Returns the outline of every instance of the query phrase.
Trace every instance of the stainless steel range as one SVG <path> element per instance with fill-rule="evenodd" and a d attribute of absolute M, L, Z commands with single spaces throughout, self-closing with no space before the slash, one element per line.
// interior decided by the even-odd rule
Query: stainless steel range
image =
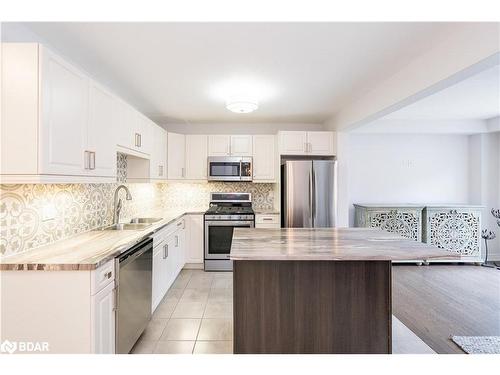
<path fill-rule="evenodd" d="M 252 208 L 251 197 L 251 193 L 211 193 L 210 198 L 210 208 L 206 211 L 204 216 L 205 230 L 205 258 L 204 267 L 206 271 L 232 271 L 232 262 L 229 258 L 234 228 L 239 227 L 253 228 L 255 220 L 254 212 Z"/>

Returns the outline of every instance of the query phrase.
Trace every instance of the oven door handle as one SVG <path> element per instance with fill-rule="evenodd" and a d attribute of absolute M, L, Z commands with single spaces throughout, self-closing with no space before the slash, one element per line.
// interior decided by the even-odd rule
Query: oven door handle
<path fill-rule="evenodd" d="M 205 221 L 206 226 L 233 226 L 237 227 L 251 225 L 251 227 L 254 227 L 254 221 L 247 220 L 245 221 L 224 221 L 220 220 L 222 221 Z"/>

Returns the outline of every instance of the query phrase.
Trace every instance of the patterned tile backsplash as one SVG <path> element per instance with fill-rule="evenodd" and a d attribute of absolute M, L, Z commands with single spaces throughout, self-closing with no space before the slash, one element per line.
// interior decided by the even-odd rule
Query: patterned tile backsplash
<path fill-rule="evenodd" d="M 0 255 L 5 256 L 48 244 L 111 223 L 113 214 L 113 195 L 118 184 L 21 184 L 19 185 L 0 185 Z M 191 183 L 176 182 L 170 183 L 148 184 L 144 183 L 126 184 L 130 189 L 133 199 L 124 203 L 122 214 L 123 221 L 135 216 L 144 216 L 162 209 L 203 208 L 208 207 L 210 192 L 252 192 L 253 205 L 255 209 L 272 209 L 274 202 L 274 184 L 232 183 L 213 182 Z M 127 177 L 122 175 L 122 182 Z"/>

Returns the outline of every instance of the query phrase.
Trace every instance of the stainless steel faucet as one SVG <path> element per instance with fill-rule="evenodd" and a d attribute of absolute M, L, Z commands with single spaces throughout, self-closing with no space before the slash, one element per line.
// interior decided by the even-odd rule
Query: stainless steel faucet
<path fill-rule="evenodd" d="M 130 192 L 128 188 L 124 185 L 119 185 L 116 189 L 114 195 L 114 201 L 113 208 L 114 206 L 113 219 L 113 224 L 117 224 L 119 223 L 121 208 L 122 210 L 122 198 L 118 199 L 119 190 L 124 189 L 126 193 L 126 200 L 132 200 L 132 197 Z"/>

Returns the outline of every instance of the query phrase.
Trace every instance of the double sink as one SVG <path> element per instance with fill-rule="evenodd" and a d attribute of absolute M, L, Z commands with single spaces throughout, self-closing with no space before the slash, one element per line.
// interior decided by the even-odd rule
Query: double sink
<path fill-rule="evenodd" d="M 161 218 L 134 218 L 128 223 L 121 223 L 115 224 L 97 229 L 101 231 L 110 230 L 118 231 L 125 230 L 142 230 L 149 227 L 154 223 L 163 219 Z"/>

